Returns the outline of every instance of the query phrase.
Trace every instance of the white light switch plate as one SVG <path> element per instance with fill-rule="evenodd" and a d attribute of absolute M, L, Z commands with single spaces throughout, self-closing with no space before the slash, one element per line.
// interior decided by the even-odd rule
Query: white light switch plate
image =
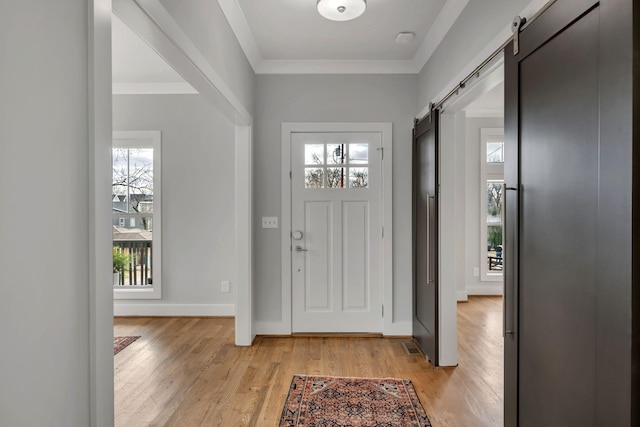
<path fill-rule="evenodd" d="M 278 228 L 278 217 L 262 217 L 262 228 Z"/>

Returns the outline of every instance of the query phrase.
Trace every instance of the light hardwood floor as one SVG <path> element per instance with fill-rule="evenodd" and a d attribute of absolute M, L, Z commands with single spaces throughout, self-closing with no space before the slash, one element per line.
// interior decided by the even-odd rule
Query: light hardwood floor
<path fill-rule="evenodd" d="M 458 303 L 459 366 L 435 370 L 420 356 L 407 355 L 401 343 L 408 339 L 324 337 L 258 337 L 252 347 L 234 347 L 233 319 L 207 318 L 115 318 L 115 335 L 141 335 L 140 339 L 115 356 L 115 402 L 116 426 L 128 427 L 147 426 L 269 426 L 277 426 L 293 373 L 341 376 L 406 378 L 412 381 L 434 426 L 477 427 L 502 425 L 502 372 L 501 297 L 470 297 L 469 303 Z"/>

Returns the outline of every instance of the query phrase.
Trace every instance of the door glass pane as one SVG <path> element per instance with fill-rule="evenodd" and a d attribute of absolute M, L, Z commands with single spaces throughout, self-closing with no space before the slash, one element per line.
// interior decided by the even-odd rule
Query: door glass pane
<path fill-rule="evenodd" d="M 324 178 L 323 168 L 305 168 L 305 188 L 323 188 Z"/>
<path fill-rule="evenodd" d="M 345 150 L 345 145 L 343 144 L 333 143 L 335 144 L 327 144 L 327 164 L 344 164 L 346 155 Z"/>
<path fill-rule="evenodd" d="M 324 144 L 305 144 L 305 165 L 320 165 L 324 164 Z"/>
<path fill-rule="evenodd" d="M 487 163 L 504 163 L 504 142 L 487 142 Z"/>
<path fill-rule="evenodd" d="M 366 143 L 355 143 L 349 144 L 349 164 L 368 164 L 368 145 L 370 144 Z"/>
<path fill-rule="evenodd" d="M 352 188 L 363 188 L 368 187 L 368 167 L 360 167 L 356 168 L 352 167 L 349 171 L 349 186 Z"/>
<path fill-rule="evenodd" d="M 345 168 L 341 168 L 327 168 L 327 188 L 343 188 L 346 186 L 345 177 Z"/>
<path fill-rule="evenodd" d="M 487 224 L 502 224 L 502 191 L 503 187 L 501 182 L 487 182 Z"/>

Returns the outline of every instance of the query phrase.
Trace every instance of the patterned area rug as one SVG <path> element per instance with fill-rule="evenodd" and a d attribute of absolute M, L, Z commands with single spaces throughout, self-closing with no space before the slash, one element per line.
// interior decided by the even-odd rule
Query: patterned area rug
<path fill-rule="evenodd" d="M 117 354 L 129 345 L 141 337 L 139 336 L 123 336 L 121 337 L 114 337 L 114 356 Z"/>
<path fill-rule="evenodd" d="M 294 375 L 288 396 L 282 412 L 279 427 L 309 427 L 313 426 L 332 427 L 344 426 L 361 427 L 432 427 L 427 415 L 410 380 L 394 379 L 377 379 L 306 376 Z"/>

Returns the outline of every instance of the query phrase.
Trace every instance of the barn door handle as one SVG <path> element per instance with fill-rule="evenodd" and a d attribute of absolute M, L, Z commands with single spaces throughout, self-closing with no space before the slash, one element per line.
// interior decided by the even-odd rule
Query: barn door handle
<path fill-rule="evenodd" d="M 432 265 L 431 260 L 433 248 L 431 246 L 431 210 L 432 200 L 436 201 L 434 195 L 427 195 L 426 216 L 426 243 L 427 251 L 426 264 L 427 280 L 427 284 L 435 282 L 435 278 L 432 278 L 432 270 L 431 272 Z"/>
<path fill-rule="evenodd" d="M 506 304 L 507 300 L 506 296 L 508 287 L 506 278 L 507 278 L 506 272 L 507 260 L 507 251 L 508 243 L 506 238 L 507 234 L 507 218 L 506 214 L 507 202 L 507 197 L 508 191 L 517 191 L 517 188 L 513 187 L 509 187 L 504 183 L 502 187 L 503 201 L 502 210 L 503 232 L 504 235 L 502 269 L 503 267 L 503 291 L 502 296 L 503 318 L 503 338 L 507 335 L 513 335 L 512 314 L 510 317 L 510 323 L 507 327 L 507 319 Z M 513 307 L 511 307 L 511 312 L 513 315 Z"/>

